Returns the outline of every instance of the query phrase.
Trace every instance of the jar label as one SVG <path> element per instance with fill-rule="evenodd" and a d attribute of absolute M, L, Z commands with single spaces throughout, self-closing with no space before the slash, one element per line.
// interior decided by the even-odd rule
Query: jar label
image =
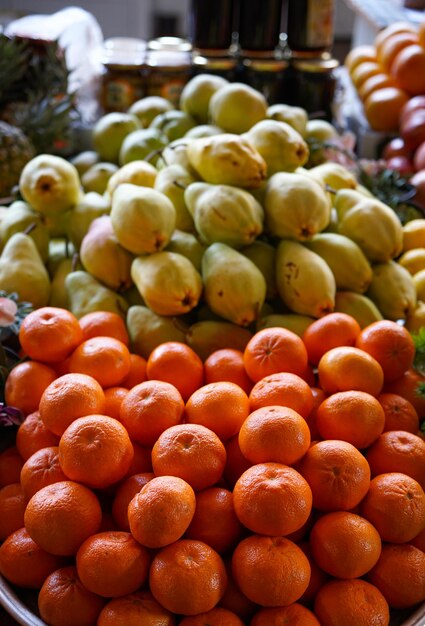
<path fill-rule="evenodd" d="M 138 89 L 128 81 L 119 79 L 109 81 L 104 85 L 103 94 L 103 105 L 105 110 L 114 111 L 125 111 L 140 97 L 142 97 L 142 86 Z"/>
<path fill-rule="evenodd" d="M 334 0 L 308 0 L 307 5 L 307 15 L 306 42 L 307 46 L 312 48 L 327 47 L 331 46 L 333 41 Z"/>
<path fill-rule="evenodd" d="M 147 90 L 147 96 L 160 96 L 170 101 L 173 105 L 177 106 L 179 102 L 181 91 L 188 80 L 178 79 L 172 79 L 158 76 L 149 80 L 148 79 Z"/>

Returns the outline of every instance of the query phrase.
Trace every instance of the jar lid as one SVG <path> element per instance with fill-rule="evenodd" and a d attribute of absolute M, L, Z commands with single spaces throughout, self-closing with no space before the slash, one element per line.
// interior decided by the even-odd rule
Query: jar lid
<path fill-rule="evenodd" d="M 165 51 L 171 51 L 190 52 L 192 49 L 192 44 L 188 41 L 182 38 L 170 36 L 163 36 L 150 40 L 148 43 L 148 50 Z"/>
<path fill-rule="evenodd" d="M 198 67 L 204 67 L 205 69 L 220 70 L 226 70 L 235 68 L 236 64 L 236 59 L 230 58 L 223 58 L 215 57 L 211 58 L 199 55 L 198 55 L 193 58 L 193 64 Z"/>
<path fill-rule="evenodd" d="M 341 65 L 338 60 L 334 58 L 315 58 L 313 59 L 293 59 L 292 64 L 295 69 L 306 72 L 315 73 L 327 72 L 337 68 Z"/>
<path fill-rule="evenodd" d="M 278 72 L 283 70 L 288 67 L 288 62 L 284 60 L 274 59 L 243 59 L 243 65 L 246 69 L 250 69 L 255 71 L 264 72 Z"/>
<path fill-rule="evenodd" d="M 124 65 L 129 66 L 140 65 L 144 60 L 146 48 L 146 41 L 136 38 L 117 37 L 107 39 L 104 41 L 102 53 L 102 63 L 110 65 Z"/>

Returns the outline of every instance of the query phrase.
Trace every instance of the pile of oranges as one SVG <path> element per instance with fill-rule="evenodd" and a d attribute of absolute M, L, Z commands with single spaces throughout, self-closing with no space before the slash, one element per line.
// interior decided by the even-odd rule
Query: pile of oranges
<path fill-rule="evenodd" d="M 385 319 L 362 329 L 351 316 L 335 312 L 313 322 L 301 337 L 284 328 L 267 328 L 254 334 L 243 351 L 224 349 L 213 352 L 204 362 L 186 343 L 167 342 L 154 349 L 146 360 L 131 352 L 125 323 L 113 313 L 93 312 L 78 320 L 62 308 L 44 307 L 29 314 L 22 323 L 19 340 L 26 359 L 14 367 L 6 382 L 6 401 L 27 416 L 17 431 L 16 445 L 0 454 L 0 574 L 17 587 L 37 589 L 39 614 L 48 626 L 283 626 L 389 626 L 390 609 L 413 608 L 425 599 L 425 442 L 418 427 L 425 414 L 425 399 L 414 392 L 423 379 L 413 368 L 415 349 L 411 335 L 399 324 Z"/>

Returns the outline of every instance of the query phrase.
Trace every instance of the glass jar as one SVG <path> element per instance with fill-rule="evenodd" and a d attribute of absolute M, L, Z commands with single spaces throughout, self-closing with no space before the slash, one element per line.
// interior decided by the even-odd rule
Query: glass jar
<path fill-rule="evenodd" d="M 239 3 L 238 26 L 237 24 L 239 45 L 243 56 L 250 56 L 250 52 L 261 51 L 273 51 L 278 46 L 281 21 L 282 7 L 282 0 L 244 0 Z"/>
<path fill-rule="evenodd" d="M 184 86 L 191 77 L 192 63 L 192 47 L 189 41 L 176 37 L 160 37 L 148 42 L 148 48 L 146 56 L 146 95 L 151 96 L 160 96 L 169 100 L 173 105 L 177 107 L 179 102 L 181 92 Z"/>
<path fill-rule="evenodd" d="M 194 48 L 209 56 L 213 56 L 216 50 L 224 51 L 230 47 L 232 42 L 233 23 L 234 15 L 234 0 L 191 0 L 190 4 L 188 26 L 189 38 Z"/>
<path fill-rule="evenodd" d="M 101 106 L 105 113 L 116 111 L 121 112 L 127 111 L 131 104 L 145 96 L 144 67 L 146 44 L 144 40 L 133 38 L 124 38 L 118 37 L 105 40 L 102 55 L 103 73 L 101 91 Z"/>
<path fill-rule="evenodd" d="M 283 89 L 285 75 L 288 65 L 288 61 L 271 58 L 244 58 L 242 62 L 242 70 L 241 81 L 249 85 L 264 95 L 269 105 L 278 103 Z"/>
<path fill-rule="evenodd" d="M 230 82 L 234 82 L 236 79 L 237 59 L 230 57 L 208 57 L 201 55 L 195 55 L 192 60 L 192 75 L 203 74 L 211 74 L 225 78 Z"/>
<path fill-rule="evenodd" d="M 296 106 L 304 108 L 308 113 L 317 115 L 329 121 L 333 120 L 333 106 L 337 85 L 337 70 L 340 61 L 327 55 L 321 57 L 309 59 L 292 59 L 285 78 L 281 101 Z"/>
<path fill-rule="evenodd" d="M 287 30 L 288 44 L 291 51 L 294 56 L 318 56 L 323 53 L 330 52 L 333 44 L 334 32 L 334 18 L 335 0 L 289 0 L 288 4 L 287 23 Z"/>

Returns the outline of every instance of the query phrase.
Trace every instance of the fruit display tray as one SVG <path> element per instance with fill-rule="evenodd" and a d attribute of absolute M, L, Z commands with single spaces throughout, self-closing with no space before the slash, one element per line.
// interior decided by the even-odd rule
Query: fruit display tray
<path fill-rule="evenodd" d="M 13 619 L 19 624 L 23 626 L 46 626 L 45 622 L 40 619 L 35 613 L 37 604 L 37 593 L 33 591 L 28 591 L 16 590 L 10 585 L 0 576 L 0 604 Z M 425 603 L 424 603 L 413 612 L 405 610 L 401 611 L 392 611 L 390 626 L 425 626 Z"/>

